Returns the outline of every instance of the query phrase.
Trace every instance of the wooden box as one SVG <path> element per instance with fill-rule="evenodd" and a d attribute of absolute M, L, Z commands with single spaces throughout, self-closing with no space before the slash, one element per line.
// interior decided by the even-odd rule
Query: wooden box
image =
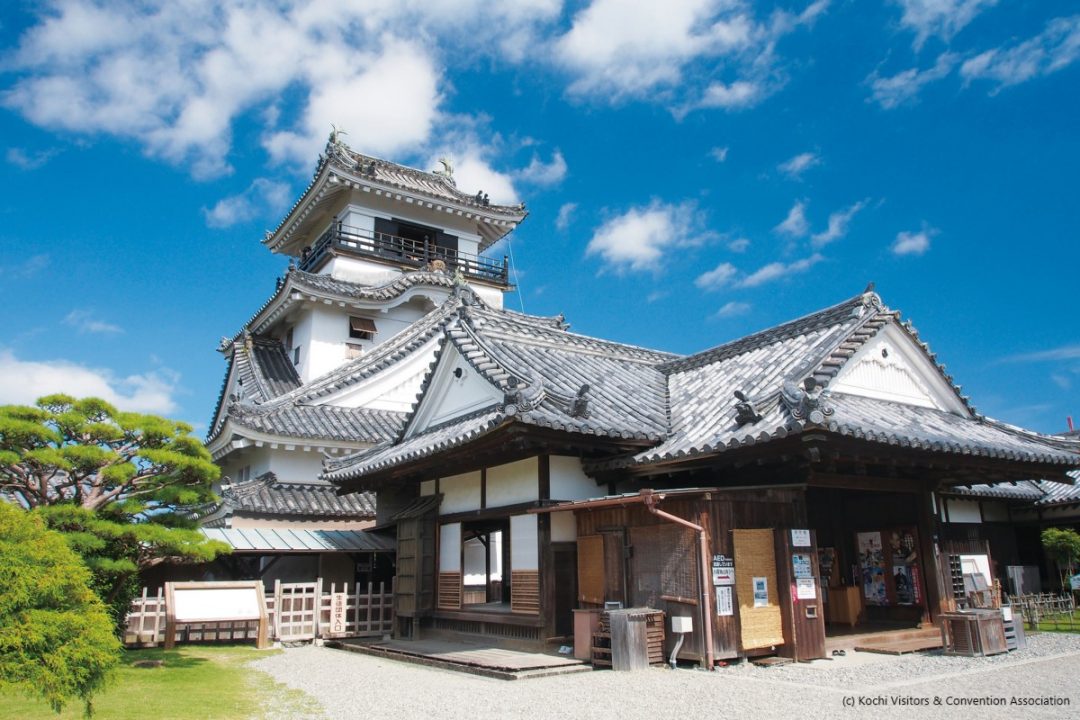
<path fill-rule="evenodd" d="M 833 624 L 846 624 L 853 627 L 859 622 L 863 611 L 862 596 L 861 588 L 854 586 L 828 587 L 828 601 L 826 605 L 826 622 Z"/>
<path fill-rule="evenodd" d="M 1004 653 L 1008 650 L 1002 614 L 999 610 L 971 610 L 960 612 L 941 614 L 944 655 L 983 656 Z"/>

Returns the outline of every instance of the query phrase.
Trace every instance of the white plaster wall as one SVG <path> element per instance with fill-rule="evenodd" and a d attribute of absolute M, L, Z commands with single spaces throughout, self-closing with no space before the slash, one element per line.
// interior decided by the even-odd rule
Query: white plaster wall
<path fill-rule="evenodd" d="M 487 483 L 486 498 L 488 507 L 495 507 L 539 500 L 538 483 L 538 459 L 534 457 L 520 461 L 487 469 Z"/>
<path fill-rule="evenodd" d="M 512 570 L 538 570 L 539 561 L 538 544 L 538 529 L 537 518 L 536 514 L 511 516 L 510 521 L 511 549 L 511 561 L 510 566 Z"/>
<path fill-rule="evenodd" d="M 596 482 L 585 474 L 581 467 L 580 459 L 576 457 L 560 456 L 550 456 L 550 492 L 552 500 L 581 500 L 601 496 Z"/>
<path fill-rule="evenodd" d="M 573 512 L 559 512 L 551 514 L 551 538 L 552 542 L 575 542 L 577 538 L 576 535 L 576 522 Z"/>
<path fill-rule="evenodd" d="M 323 375 L 344 363 L 346 359 L 346 348 L 345 343 L 348 339 L 348 311 L 333 305 L 319 304 L 312 309 L 312 330 L 310 354 L 310 360 L 306 366 L 311 378 Z M 360 345 L 366 344 L 359 340 Z"/>
<path fill-rule="evenodd" d="M 320 483 L 319 475 L 322 470 L 323 456 L 321 452 L 315 451 L 272 449 L 267 452 L 268 460 L 268 469 L 276 474 L 278 481 L 296 483 Z"/>
<path fill-rule="evenodd" d="M 461 523 L 453 523 L 440 526 L 439 572 L 459 572 L 461 568 Z"/>
<path fill-rule="evenodd" d="M 320 483 L 318 476 L 322 469 L 323 456 L 321 452 L 313 451 L 274 449 L 267 447 L 255 447 L 228 455 L 221 464 L 223 476 L 228 476 L 235 482 L 239 481 L 239 470 L 246 466 L 251 466 L 250 479 L 254 479 L 267 472 L 274 472 L 279 481 L 294 483 Z"/>
<path fill-rule="evenodd" d="M 419 493 L 421 497 L 433 495 L 435 492 L 435 480 L 428 480 L 426 481 L 422 481 L 420 485 L 420 493 Z"/>
<path fill-rule="evenodd" d="M 374 230 L 375 223 L 374 216 L 371 211 L 354 204 L 351 204 L 338 214 L 339 219 L 348 231 L 360 230 L 369 232 Z"/>
<path fill-rule="evenodd" d="M 426 346 L 415 351 L 410 357 L 396 363 L 388 371 L 378 374 L 376 378 L 345 389 L 339 393 L 325 397 L 322 403 L 352 408 L 357 407 L 367 407 L 386 410 L 410 411 L 415 402 L 424 378 L 434 358 L 437 340 L 433 338 Z"/>
<path fill-rule="evenodd" d="M 470 286 L 480 298 L 484 302 L 488 305 L 497 309 L 502 309 L 504 306 L 504 294 L 502 290 L 474 283 L 471 283 Z"/>
<path fill-rule="evenodd" d="M 445 514 L 480 509 L 481 491 L 481 478 L 479 470 L 468 473 L 441 478 L 439 482 L 439 490 L 444 495 L 438 512 Z"/>
<path fill-rule="evenodd" d="M 299 313 L 292 327 L 292 346 L 286 348 L 287 353 L 290 360 L 294 358 L 294 348 L 300 347 L 300 362 L 295 366 L 302 381 L 306 382 L 314 376 L 310 374 L 310 360 L 313 325 L 312 313 L 305 309 Z"/>
<path fill-rule="evenodd" d="M 978 501 L 949 498 L 947 501 L 948 519 L 950 523 L 981 523 L 982 520 Z"/>

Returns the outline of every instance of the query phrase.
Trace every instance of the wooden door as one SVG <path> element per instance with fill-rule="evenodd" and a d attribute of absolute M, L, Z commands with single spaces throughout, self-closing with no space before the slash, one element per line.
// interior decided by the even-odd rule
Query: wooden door
<path fill-rule="evenodd" d="M 568 636 L 573 634 L 573 609 L 577 607 L 577 550 L 576 543 L 552 543 L 552 551 L 554 576 L 555 614 L 555 635 Z"/>
<path fill-rule="evenodd" d="M 433 612 L 435 600 L 435 514 L 428 514 L 421 517 L 402 519 L 397 523 L 397 571 L 394 604 L 394 609 L 396 617 L 417 619 Z M 413 634 L 400 625 L 399 630 L 404 634 Z"/>

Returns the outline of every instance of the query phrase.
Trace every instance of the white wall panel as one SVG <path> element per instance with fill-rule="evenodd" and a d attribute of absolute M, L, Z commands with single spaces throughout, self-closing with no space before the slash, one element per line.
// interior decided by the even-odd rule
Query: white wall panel
<path fill-rule="evenodd" d="M 560 456 L 550 456 L 550 472 L 551 478 L 550 495 L 553 500 L 580 500 L 592 498 L 603 495 L 595 481 L 587 476 L 581 468 L 580 459 L 576 457 Z"/>
<path fill-rule="evenodd" d="M 439 482 L 439 490 L 443 495 L 443 499 L 440 505 L 440 514 L 446 514 L 480 509 L 480 490 L 481 482 L 479 470 L 469 473 L 441 478 Z"/>
<path fill-rule="evenodd" d="M 533 501 L 539 499 L 538 480 L 538 462 L 536 457 L 487 469 L 487 487 L 486 498 L 488 507 L 497 507 Z"/>
<path fill-rule="evenodd" d="M 537 514 L 511 516 L 510 521 L 511 547 L 511 570 L 538 570 L 539 563 Z"/>
<path fill-rule="evenodd" d="M 461 568 L 461 523 L 456 523 L 440 525 L 439 572 L 459 572 Z"/>

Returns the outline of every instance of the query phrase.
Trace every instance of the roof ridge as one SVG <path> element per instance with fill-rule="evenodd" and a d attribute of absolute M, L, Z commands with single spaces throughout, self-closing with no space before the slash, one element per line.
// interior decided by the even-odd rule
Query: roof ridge
<path fill-rule="evenodd" d="M 696 353 L 661 364 L 660 369 L 667 374 L 681 372 L 717 362 L 781 340 L 805 334 L 811 330 L 829 324 L 834 324 L 837 317 L 843 317 L 845 311 L 857 317 L 868 307 L 876 303 L 880 308 L 882 299 L 874 291 L 867 291 L 859 294 L 842 302 L 777 325 Z"/>

